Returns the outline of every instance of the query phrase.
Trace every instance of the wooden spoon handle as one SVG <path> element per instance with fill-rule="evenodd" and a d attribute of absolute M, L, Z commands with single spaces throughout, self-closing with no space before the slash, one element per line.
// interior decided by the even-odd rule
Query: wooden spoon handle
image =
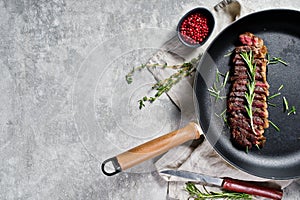
<path fill-rule="evenodd" d="M 107 160 L 102 163 L 102 169 L 103 173 L 109 176 L 113 175 L 121 171 L 132 167 L 142 162 L 162 154 L 174 147 L 184 143 L 190 140 L 199 139 L 202 132 L 200 126 L 195 123 L 191 122 L 186 126 L 178 130 L 174 131 L 162 136 L 147 142 L 131 149 Z M 108 162 L 112 162 L 115 169 L 115 171 L 110 173 L 105 170 L 105 166 Z"/>

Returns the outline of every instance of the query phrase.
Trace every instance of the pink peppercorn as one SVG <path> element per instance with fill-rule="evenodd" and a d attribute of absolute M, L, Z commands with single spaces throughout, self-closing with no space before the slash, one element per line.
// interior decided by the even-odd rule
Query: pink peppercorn
<path fill-rule="evenodd" d="M 190 44 L 194 45 L 199 44 L 208 36 L 209 32 L 208 21 L 206 17 L 202 14 L 198 13 L 194 13 L 187 16 L 183 21 L 179 29 L 180 33 L 181 34 L 184 41 Z"/>

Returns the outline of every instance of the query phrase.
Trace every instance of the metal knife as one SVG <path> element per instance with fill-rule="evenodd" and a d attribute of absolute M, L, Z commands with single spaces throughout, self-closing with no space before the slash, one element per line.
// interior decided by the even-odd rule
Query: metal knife
<path fill-rule="evenodd" d="M 220 187 L 223 189 L 227 190 L 241 193 L 245 193 L 253 195 L 255 195 L 272 199 L 281 199 L 283 195 L 283 194 L 282 190 L 256 185 L 255 183 L 234 179 L 228 178 L 222 178 L 214 177 L 198 173 L 180 170 L 162 170 L 164 171 L 160 171 L 160 173 L 173 176 L 179 177 L 198 183 L 205 185 L 216 186 Z"/>

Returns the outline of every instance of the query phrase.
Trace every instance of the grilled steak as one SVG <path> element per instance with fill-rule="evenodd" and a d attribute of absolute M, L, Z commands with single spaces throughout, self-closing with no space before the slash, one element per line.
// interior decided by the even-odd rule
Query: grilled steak
<path fill-rule="evenodd" d="M 254 145 L 260 147 L 264 145 L 266 139 L 263 135 L 265 127 L 267 129 L 269 125 L 268 118 L 267 103 L 266 101 L 269 94 L 269 85 L 266 78 L 267 66 L 267 61 L 266 57 L 267 49 L 262 39 L 248 32 L 240 35 L 239 40 L 242 45 L 235 48 L 235 54 L 232 61 L 233 66 L 230 80 L 231 84 L 230 92 L 228 96 L 227 105 L 227 115 L 233 141 L 239 146 L 243 148 L 251 149 Z M 256 66 L 255 77 L 254 99 L 252 103 L 252 126 L 251 121 L 246 109 L 247 103 L 245 93 L 249 90 L 247 86 L 250 81 L 249 69 L 241 54 L 243 52 L 252 52 L 253 58 L 253 62 L 252 64 Z"/>

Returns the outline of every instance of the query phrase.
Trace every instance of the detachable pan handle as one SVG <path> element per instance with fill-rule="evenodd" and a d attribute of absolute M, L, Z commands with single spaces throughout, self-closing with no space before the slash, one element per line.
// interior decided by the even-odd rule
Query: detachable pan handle
<path fill-rule="evenodd" d="M 186 126 L 178 130 L 174 131 L 162 136 L 147 142 L 131 149 L 116 156 L 108 159 L 103 162 L 101 167 L 104 174 L 108 176 L 114 175 L 122 171 L 132 167 L 142 162 L 162 154 L 174 147 L 184 143 L 190 140 L 199 139 L 201 134 L 203 133 L 199 125 L 195 123 L 191 122 Z M 111 173 L 106 168 L 108 163 L 111 163 L 114 169 Z"/>

